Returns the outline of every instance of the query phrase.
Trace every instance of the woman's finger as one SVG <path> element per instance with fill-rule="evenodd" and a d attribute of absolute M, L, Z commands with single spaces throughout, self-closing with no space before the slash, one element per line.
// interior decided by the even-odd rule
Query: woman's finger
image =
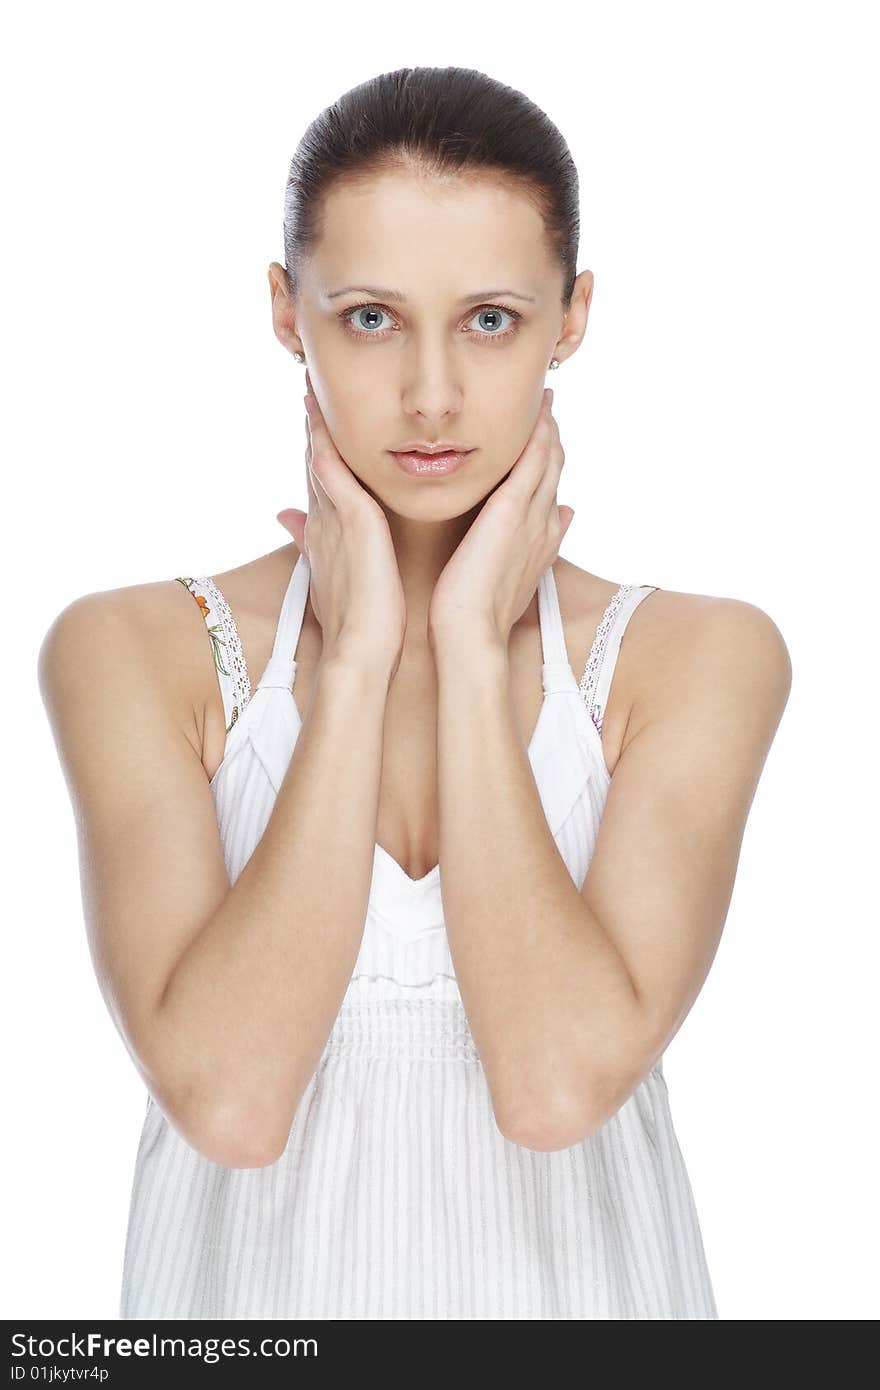
<path fill-rule="evenodd" d="M 334 503 L 313 466 L 312 462 L 307 460 L 307 478 L 313 509 L 319 512 L 334 507 Z"/>
<path fill-rule="evenodd" d="M 321 506 L 321 497 L 325 495 L 322 488 L 320 497 L 317 491 L 312 472 L 312 449 L 310 429 L 307 417 L 305 422 L 306 444 L 305 453 L 306 481 L 309 499 L 309 510 L 315 514 L 320 514 Z"/>
<path fill-rule="evenodd" d="M 304 455 L 306 463 L 309 464 L 311 460 L 311 437 L 307 413 L 304 417 L 305 445 L 305 450 Z"/>
<path fill-rule="evenodd" d="M 504 485 L 510 496 L 519 501 L 524 510 L 528 508 L 545 475 L 547 464 L 547 451 L 552 435 L 552 419 L 549 402 L 545 396 L 531 435 Z"/>
<path fill-rule="evenodd" d="M 324 510 L 333 507 L 333 502 L 316 471 L 314 450 L 311 438 L 310 428 L 307 424 L 307 431 L 309 435 L 309 442 L 307 446 L 305 461 L 306 465 L 306 478 L 309 495 L 310 510 L 318 516 Z"/>
<path fill-rule="evenodd" d="M 306 459 L 306 480 L 308 496 L 308 509 L 310 513 L 320 514 L 321 508 L 320 503 L 313 484 L 311 471 L 308 459 Z"/>
<path fill-rule="evenodd" d="M 314 442 L 310 437 L 310 442 L 306 457 L 306 464 L 307 482 L 314 509 L 318 511 L 335 506 L 334 500 L 329 491 L 321 474 L 314 447 Z"/>
<path fill-rule="evenodd" d="M 335 505 L 328 474 L 332 474 L 332 464 L 327 463 L 328 455 L 335 451 L 335 447 L 329 439 L 329 433 L 319 420 L 311 403 L 311 398 L 307 396 L 305 400 L 308 417 L 309 447 L 307 458 L 307 468 L 313 487 L 320 490 L 321 500 L 327 505 Z"/>
<path fill-rule="evenodd" d="M 565 457 L 556 421 L 551 416 L 551 427 L 544 472 L 533 494 L 530 505 L 542 518 L 549 519 L 556 501 L 556 497 Z"/>
<path fill-rule="evenodd" d="M 347 499 L 355 500 L 362 497 L 363 489 L 339 453 L 331 436 L 316 398 L 312 391 L 304 398 L 308 415 L 312 449 L 312 470 L 322 484 L 327 497 L 336 505 Z"/>

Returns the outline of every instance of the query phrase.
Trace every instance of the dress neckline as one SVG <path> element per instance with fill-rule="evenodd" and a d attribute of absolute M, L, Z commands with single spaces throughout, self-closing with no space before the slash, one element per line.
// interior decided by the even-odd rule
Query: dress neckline
<path fill-rule="evenodd" d="M 542 701 L 526 752 L 541 792 L 539 751 L 546 744 L 553 694 L 572 696 L 594 736 L 599 738 L 580 695 L 577 678 L 568 658 L 554 573 L 551 565 L 541 574 L 538 585 L 538 612 L 542 651 Z M 310 567 L 306 555 L 301 552 L 294 567 L 283 601 L 270 660 L 257 686 L 257 690 L 280 686 L 289 691 L 297 738 L 303 724 L 294 694 L 297 665 L 296 656 L 309 591 Z M 417 879 L 410 876 L 396 859 L 378 841 L 374 841 L 374 878 L 404 893 L 418 896 L 438 888 L 441 872 L 439 862 Z"/>

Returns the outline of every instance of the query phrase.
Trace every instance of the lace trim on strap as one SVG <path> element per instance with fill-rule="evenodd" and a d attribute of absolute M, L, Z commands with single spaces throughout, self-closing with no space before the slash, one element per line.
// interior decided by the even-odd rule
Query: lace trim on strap
<path fill-rule="evenodd" d="M 594 703 L 594 695 L 599 674 L 606 649 L 608 636 L 624 598 L 637 586 L 623 583 L 612 597 L 599 624 L 579 687 L 579 691 L 597 731 L 601 734 L 604 715 L 604 711 L 598 703 Z"/>
<path fill-rule="evenodd" d="M 188 589 L 195 599 L 205 619 L 212 644 L 215 665 L 223 699 L 227 735 L 251 699 L 251 688 L 243 651 L 232 613 L 221 591 L 209 577 L 178 577 L 177 581 Z M 211 622 L 211 613 L 215 613 L 220 622 Z"/>

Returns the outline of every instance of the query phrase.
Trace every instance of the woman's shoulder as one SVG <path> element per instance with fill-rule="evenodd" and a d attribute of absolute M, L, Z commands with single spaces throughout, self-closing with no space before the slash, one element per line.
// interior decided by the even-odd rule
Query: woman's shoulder
<path fill-rule="evenodd" d="M 655 578 L 650 581 L 626 580 L 650 591 L 630 614 L 618 654 L 613 699 L 623 728 L 622 745 L 660 708 L 665 708 L 683 683 L 698 699 L 711 699 L 731 661 L 747 668 L 773 691 L 790 686 L 791 664 L 785 641 L 773 618 L 758 605 L 740 598 L 666 589 Z M 565 561 L 557 578 L 561 609 L 566 618 L 566 630 L 579 653 L 588 650 L 602 615 L 620 584 L 605 580 Z"/>
<path fill-rule="evenodd" d="M 220 572 L 212 573 L 210 577 L 221 592 L 238 620 L 245 624 L 271 623 L 274 628 L 293 569 L 299 557 L 298 546 L 292 541 L 254 559 Z"/>
<path fill-rule="evenodd" d="M 737 598 L 674 590 L 660 585 L 656 579 L 615 581 L 598 576 L 560 558 L 554 566 L 558 595 L 567 633 L 570 627 L 576 636 L 594 633 L 612 599 L 624 583 L 649 590 L 649 601 L 638 605 L 627 625 L 628 643 L 636 646 L 632 634 L 639 634 L 638 645 L 657 652 L 667 649 L 669 643 L 689 642 L 700 628 L 724 622 L 726 615 L 736 615 L 746 623 L 750 616 L 756 625 L 773 622 L 768 615 L 754 604 Z"/>
<path fill-rule="evenodd" d="M 111 621 L 129 625 L 156 656 L 161 666 L 163 655 L 172 667 L 190 647 L 194 624 L 179 620 L 182 612 L 200 618 L 199 582 L 207 577 L 222 592 L 238 621 L 247 626 L 276 621 L 285 589 L 299 554 L 294 542 L 222 572 L 181 573 L 154 580 L 87 593 L 72 599 L 53 621 L 52 628 L 75 625 L 83 629 Z"/>
<path fill-rule="evenodd" d="M 294 542 L 240 565 L 211 575 L 181 574 L 85 594 L 71 600 L 53 621 L 43 640 L 39 661 L 40 673 L 48 666 L 50 652 L 88 652 L 94 680 L 101 681 L 101 660 L 112 662 L 118 675 L 139 681 L 147 669 L 189 740 L 206 756 L 216 741 L 214 725 L 223 733 L 223 715 L 210 632 L 210 596 L 199 581 L 209 577 L 229 605 L 250 671 L 267 662 L 285 589 L 299 554 Z"/>
<path fill-rule="evenodd" d="M 636 728 L 635 712 L 645 719 L 681 678 L 691 682 L 699 672 L 710 687 L 714 677 L 712 651 L 722 653 L 732 642 L 755 648 L 758 653 L 777 647 L 784 665 L 784 643 L 776 625 L 765 611 L 748 601 L 730 597 L 668 589 L 654 576 L 651 580 L 629 579 L 623 582 L 647 589 L 647 597 L 630 612 L 617 658 L 613 690 L 614 711 L 624 730 Z M 578 677 L 583 671 L 601 620 L 622 583 L 598 576 L 559 558 L 554 567 L 569 652 Z"/>
<path fill-rule="evenodd" d="M 710 601 L 701 596 L 667 590 L 654 583 L 632 580 L 612 580 L 590 572 L 568 561 L 557 559 L 553 567 L 568 650 L 578 675 L 583 671 L 604 618 L 617 594 L 626 584 L 653 590 L 648 596 L 651 601 L 639 603 L 628 620 L 626 642 L 622 644 L 619 661 L 621 673 L 617 681 L 618 688 L 630 679 L 647 680 L 650 674 L 651 657 L 693 619 L 702 604 Z"/>

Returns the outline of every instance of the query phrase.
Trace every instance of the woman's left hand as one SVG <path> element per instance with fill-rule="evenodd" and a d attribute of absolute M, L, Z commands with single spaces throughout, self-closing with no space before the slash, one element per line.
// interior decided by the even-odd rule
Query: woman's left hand
<path fill-rule="evenodd" d="M 474 630 L 507 648 L 510 632 L 533 598 L 541 575 L 557 558 L 559 547 L 575 512 L 571 507 L 557 504 L 556 493 L 565 458 L 556 421 L 552 414 L 552 390 L 547 389 L 530 438 L 504 482 L 491 494 L 437 580 L 429 606 L 428 626 L 432 641 L 442 640 L 446 633 L 471 635 Z"/>

